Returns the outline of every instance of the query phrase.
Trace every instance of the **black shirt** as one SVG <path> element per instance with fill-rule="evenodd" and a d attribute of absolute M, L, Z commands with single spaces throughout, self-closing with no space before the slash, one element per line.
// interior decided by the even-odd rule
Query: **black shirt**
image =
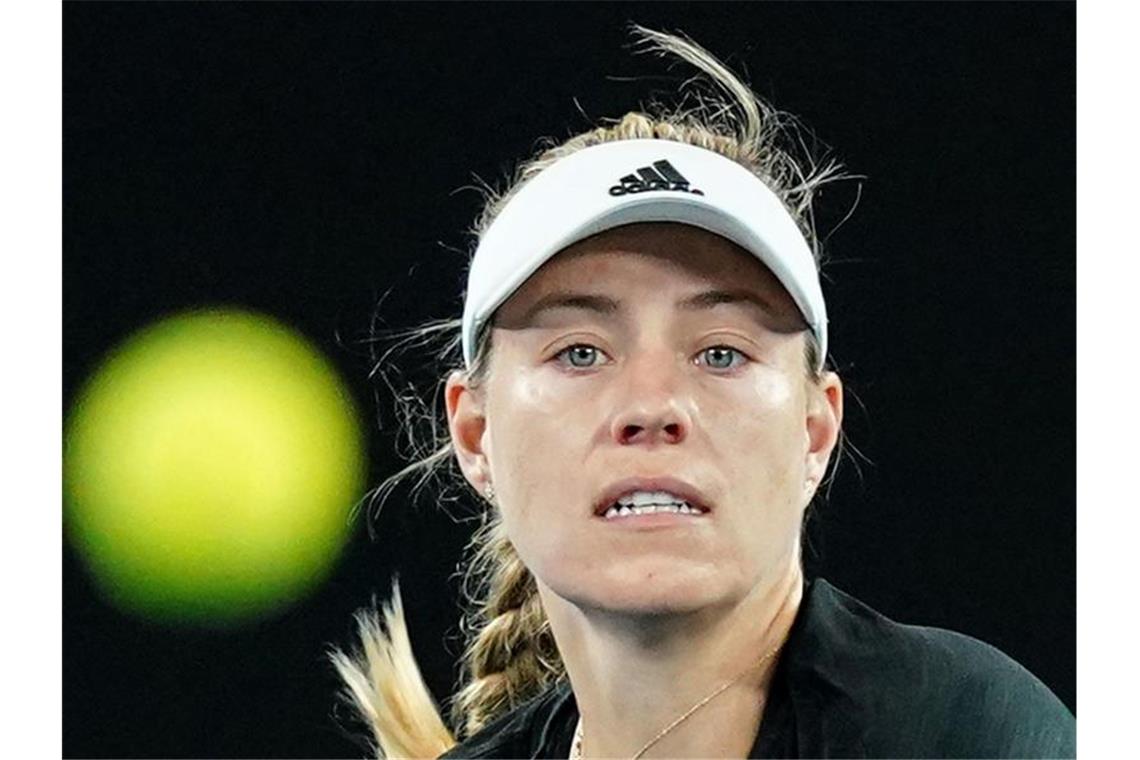
<path fill-rule="evenodd" d="M 944 629 L 898 624 L 819 578 L 806 584 L 803 600 L 772 677 L 766 707 L 749 758 L 850 757 L 1075 757 L 1075 717 L 1044 684 L 1002 652 L 976 639 Z M 504 715 L 441 756 L 445 758 L 567 758 L 579 715 L 569 683 L 563 680 L 527 703 Z"/>

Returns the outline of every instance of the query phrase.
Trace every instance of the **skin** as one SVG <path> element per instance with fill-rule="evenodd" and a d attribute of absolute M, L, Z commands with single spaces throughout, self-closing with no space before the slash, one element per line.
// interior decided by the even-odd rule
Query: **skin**
<path fill-rule="evenodd" d="M 757 666 L 760 656 L 782 643 L 799 607 L 803 584 L 799 552 L 801 521 L 838 438 L 842 417 L 842 383 L 832 371 L 813 383 L 804 365 L 806 326 L 791 298 L 763 263 L 728 240 L 694 227 L 656 222 L 617 228 L 576 243 L 545 262 L 495 313 L 490 373 L 485 383 L 473 388 L 462 371 L 449 376 L 445 394 L 450 431 L 459 463 L 467 480 L 482 493 L 492 481 L 508 535 L 535 579 L 583 716 L 585 756 L 630 757 L 691 706 L 736 675 L 746 675 L 655 744 L 645 757 L 745 757 L 755 739 L 775 658 Z M 627 476 L 676 476 L 699 488 L 714 511 L 659 529 L 619 529 L 593 512 L 605 486 Z M 614 314 L 566 307 L 531 313 L 538 301 L 560 291 L 608 296 L 620 303 Z M 677 308 L 679 299 L 707 290 L 748 292 L 766 304 L 730 303 L 692 311 Z"/>

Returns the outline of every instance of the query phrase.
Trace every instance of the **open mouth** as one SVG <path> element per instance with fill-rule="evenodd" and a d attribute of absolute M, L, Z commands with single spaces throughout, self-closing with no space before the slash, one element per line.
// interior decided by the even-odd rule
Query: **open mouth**
<path fill-rule="evenodd" d="M 617 481 L 606 488 L 595 503 L 594 516 L 610 521 L 634 521 L 640 524 L 675 522 L 679 519 L 698 518 L 712 511 L 711 504 L 699 489 L 682 479 L 670 476 L 632 477 Z"/>
<path fill-rule="evenodd" d="M 645 515 L 668 514 L 695 516 L 705 515 L 709 511 L 685 502 L 680 503 L 652 504 L 644 506 L 613 504 L 601 515 L 605 519 L 610 520 L 641 516 Z"/>
<path fill-rule="evenodd" d="M 653 515 L 673 515 L 697 517 L 709 513 L 708 509 L 690 502 L 678 499 L 673 499 L 657 501 L 648 501 L 644 499 L 635 498 L 617 500 L 598 515 L 607 520 L 618 520 Z"/>

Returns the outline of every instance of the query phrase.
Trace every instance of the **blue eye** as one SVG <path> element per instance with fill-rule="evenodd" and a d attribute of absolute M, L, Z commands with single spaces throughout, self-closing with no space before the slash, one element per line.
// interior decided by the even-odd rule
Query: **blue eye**
<path fill-rule="evenodd" d="M 601 355 L 601 352 L 596 347 L 586 344 L 575 344 L 564 349 L 557 354 L 555 358 L 561 360 L 565 357 L 569 357 L 569 365 L 576 368 L 589 368 L 595 366 L 593 359 Z M 578 360 L 582 360 L 580 364 Z"/>
<path fill-rule="evenodd" d="M 700 354 L 706 357 L 706 365 L 714 369 L 733 369 L 741 365 L 732 363 L 734 356 L 744 359 L 744 355 L 738 350 L 730 346 L 723 345 L 709 347 L 703 350 Z"/>

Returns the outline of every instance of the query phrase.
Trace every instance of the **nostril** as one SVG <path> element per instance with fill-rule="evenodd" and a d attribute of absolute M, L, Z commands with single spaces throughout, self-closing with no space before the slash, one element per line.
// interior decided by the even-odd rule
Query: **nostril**
<path fill-rule="evenodd" d="M 642 427 L 635 425 L 627 425 L 622 429 L 622 433 L 621 435 L 623 440 L 627 441 L 635 438 L 643 429 Z"/>
<path fill-rule="evenodd" d="M 621 430 L 621 442 L 626 443 L 636 443 L 649 438 L 674 442 L 681 441 L 684 437 L 683 425 L 676 423 L 671 423 L 654 429 L 649 427 L 631 424 L 624 426 Z"/>

